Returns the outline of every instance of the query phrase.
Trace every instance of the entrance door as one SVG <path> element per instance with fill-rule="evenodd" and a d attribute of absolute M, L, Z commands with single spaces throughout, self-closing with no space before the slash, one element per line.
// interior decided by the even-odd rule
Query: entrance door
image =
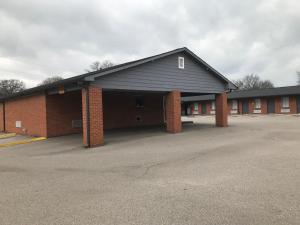
<path fill-rule="evenodd" d="M 201 106 L 201 112 L 202 114 L 206 114 L 206 103 L 202 103 Z"/>
<path fill-rule="evenodd" d="M 297 99 L 297 113 L 300 113 L 300 96 L 298 96 Z"/>
<path fill-rule="evenodd" d="M 272 97 L 272 99 L 268 99 L 267 104 L 267 113 L 275 113 L 275 101 Z"/>
<path fill-rule="evenodd" d="M 242 103 L 242 114 L 248 114 L 249 112 L 249 104 L 248 100 L 243 100 Z"/>

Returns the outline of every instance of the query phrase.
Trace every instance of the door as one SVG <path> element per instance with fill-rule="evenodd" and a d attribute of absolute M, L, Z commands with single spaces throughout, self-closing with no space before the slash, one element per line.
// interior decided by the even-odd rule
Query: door
<path fill-rule="evenodd" d="M 275 99 L 271 98 L 272 99 L 268 99 L 267 104 L 267 113 L 275 113 Z"/>
<path fill-rule="evenodd" d="M 300 96 L 298 96 L 297 99 L 297 113 L 300 113 Z"/>
<path fill-rule="evenodd" d="M 243 100 L 242 103 L 242 114 L 248 114 L 249 112 L 249 104 L 248 100 Z"/>
<path fill-rule="evenodd" d="M 201 106 L 201 112 L 202 114 L 206 114 L 206 103 L 202 103 Z"/>

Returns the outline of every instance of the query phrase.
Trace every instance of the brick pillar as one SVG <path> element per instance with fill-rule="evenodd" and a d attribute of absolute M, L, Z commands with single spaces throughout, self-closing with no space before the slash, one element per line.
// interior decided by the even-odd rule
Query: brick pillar
<path fill-rule="evenodd" d="M 216 96 L 216 116 L 215 114 L 216 122 L 216 126 L 223 127 L 227 127 L 228 125 L 228 117 L 227 100 L 227 95 L 224 91 L 224 93 L 218 94 Z"/>
<path fill-rule="evenodd" d="M 84 146 L 89 147 L 93 147 L 103 145 L 104 141 L 103 120 L 103 114 L 102 93 L 102 89 L 95 86 L 89 86 L 86 88 L 82 89 L 82 110 L 83 132 L 83 142 Z"/>
<path fill-rule="evenodd" d="M 177 133 L 181 132 L 182 128 L 181 119 L 181 93 L 178 91 L 172 91 L 166 95 L 166 120 L 167 132 L 173 133 Z"/>
<path fill-rule="evenodd" d="M 5 115 L 4 114 L 4 103 L 0 103 L 0 132 L 2 132 L 6 129 L 3 128 L 5 128 L 4 119 Z"/>
<path fill-rule="evenodd" d="M 293 114 L 297 114 L 297 100 L 296 96 L 290 96 L 289 99 L 290 109 L 290 113 Z"/>

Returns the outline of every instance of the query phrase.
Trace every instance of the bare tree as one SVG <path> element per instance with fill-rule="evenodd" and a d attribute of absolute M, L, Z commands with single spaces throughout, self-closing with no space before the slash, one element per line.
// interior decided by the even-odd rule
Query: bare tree
<path fill-rule="evenodd" d="M 39 85 L 45 85 L 50 84 L 63 79 L 61 76 L 51 76 L 53 77 L 49 77 L 43 80 Z"/>
<path fill-rule="evenodd" d="M 5 80 L 0 80 L 0 96 L 3 96 L 12 94 L 16 93 L 25 89 L 25 83 L 22 81 L 14 79 L 9 79 Z"/>
<path fill-rule="evenodd" d="M 86 69 L 87 72 L 91 72 L 100 70 L 111 67 L 115 65 L 114 63 L 108 60 L 104 60 L 102 63 L 98 61 L 93 62 L 90 66 L 90 69 Z"/>
<path fill-rule="evenodd" d="M 251 74 L 246 76 L 242 79 L 234 81 L 234 83 L 240 88 L 238 89 L 244 90 L 259 89 L 272 88 L 274 87 L 273 83 L 269 80 L 261 80 L 261 78 L 257 75 Z"/>

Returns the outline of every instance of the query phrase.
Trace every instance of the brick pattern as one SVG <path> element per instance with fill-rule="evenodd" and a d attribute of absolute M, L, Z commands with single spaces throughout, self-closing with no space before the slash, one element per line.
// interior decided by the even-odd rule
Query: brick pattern
<path fill-rule="evenodd" d="M 102 93 L 102 89 L 99 88 L 95 86 L 90 86 L 82 90 L 82 109 L 83 131 L 83 142 L 84 146 L 88 147 L 92 147 L 99 146 L 104 144 L 103 118 L 103 114 Z M 88 94 L 89 102 L 89 115 L 87 115 L 87 104 L 86 100 Z M 89 133 L 90 138 L 88 141 L 88 131 Z"/>
<path fill-rule="evenodd" d="M 211 109 L 211 102 L 207 102 L 205 103 L 206 107 L 206 114 L 210 115 L 212 110 Z"/>
<path fill-rule="evenodd" d="M 250 114 L 254 113 L 255 103 L 255 99 L 249 99 L 249 114 Z"/>
<path fill-rule="evenodd" d="M 226 93 L 216 94 L 216 104 L 215 102 L 216 108 L 216 116 L 215 114 L 216 120 L 216 126 L 223 127 L 227 127 L 228 125 L 228 117 L 227 100 L 227 95 Z"/>
<path fill-rule="evenodd" d="M 176 91 L 172 91 L 171 92 L 167 94 L 166 99 L 165 105 L 166 117 L 166 124 L 167 132 L 174 133 L 178 133 L 182 131 L 181 114 L 181 95 L 180 91 Z"/>
<path fill-rule="evenodd" d="M 81 92 L 82 94 L 82 123 L 83 141 L 83 145 L 86 147 L 88 147 L 87 132 L 87 109 L 86 107 L 87 89 L 83 88 Z"/>
<path fill-rule="evenodd" d="M 239 114 L 242 114 L 242 101 L 240 100 L 238 100 L 238 110 Z"/>
<path fill-rule="evenodd" d="M 276 97 L 275 100 L 275 113 L 280 114 L 281 112 L 281 97 Z"/>
<path fill-rule="evenodd" d="M 48 137 L 52 137 L 70 134 L 78 133 L 82 132 L 82 128 L 72 128 L 72 120 L 82 120 L 82 114 L 81 91 L 75 91 L 73 92 L 67 92 L 63 94 L 47 95 L 46 98 L 47 120 L 47 131 Z"/>
<path fill-rule="evenodd" d="M 231 112 L 232 106 L 230 101 L 228 101 L 227 110 L 228 116 Z"/>
<path fill-rule="evenodd" d="M 38 94 L 40 95 L 28 96 L 5 102 L 5 127 L 7 132 L 12 132 L 20 134 L 24 134 L 34 136 L 38 136 L 47 137 L 46 116 L 46 98 L 45 94 Z M 21 121 L 21 128 L 16 128 L 16 121 Z"/>
<path fill-rule="evenodd" d="M 267 98 L 261 98 L 261 114 L 267 114 Z"/>
<path fill-rule="evenodd" d="M 103 109 L 104 125 L 104 129 L 124 128 L 135 127 L 139 127 L 157 125 L 164 125 L 163 108 L 163 94 L 153 93 L 139 93 L 103 92 Z M 136 99 L 138 98 L 142 99 L 143 105 L 142 107 L 136 107 Z"/>
<path fill-rule="evenodd" d="M 0 103 L 0 132 L 3 132 L 4 130 L 4 104 L 2 103 Z"/>
<path fill-rule="evenodd" d="M 290 102 L 289 101 L 290 105 L 290 113 L 292 114 L 296 114 L 297 112 L 297 100 L 296 96 L 291 96 L 289 100 Z"/>

